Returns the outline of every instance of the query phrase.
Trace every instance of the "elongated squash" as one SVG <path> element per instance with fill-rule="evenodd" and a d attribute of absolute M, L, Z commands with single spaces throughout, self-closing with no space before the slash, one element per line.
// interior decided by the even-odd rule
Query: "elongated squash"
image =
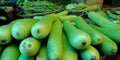
<path fill-rule="evenodd" d="M 67 37 L 70 42 L 70 43 L 72 46 L 73 47 L 76 49 L 81 50 L 83 50 L 87 48 L 91 43 L 91 39 L 88 33 L 79 29 L 73 25 L 72 25 L 70 21 L 67 20 L 63 22 L 63 28 Z"/>
<path fill-rule="evenodd" d="M 12 37 L 11 33 L 11 29 L 14 23 L 17 23 L 15 22 L 19 21 L 19 19 L 17 20 L 15 20 L 8 24 L 0 26 L 0 44 L 3 44 L 1 45 L 6 44 L 7 44 L 11 42 L 13 38 Z"/>
<path fill-rule="evenodd" d="M 100 54 L 96 48 L 92 46 L 89 46 L 86 50 L 80 51 L 80 55 L 82 59 L 83 60 L 100 60 Z"/>
<path fill-rule="evenodd" d="M 95 29 L 104 34 L 113 40 L 114 42 L 119 43 L 120 43 L 120 29 L 115 29 L 103 28 L 90 24 L 91 27 Z"/>
<path fill-rule="evenodd" d="M 54 14 L 49 14 L 51 15 L 47 15 L 41 18 L 40 19 L 40 20 L 31 27 L 31 32 L 32 36 L 36 38 L 36 39 L 40 39 L 41 40 L 47 36 L 48 36 L 49 32 L 50 33 L 52 26 L 53 22 L 57 20 L 59 20 L 57 16 Z"/>
<path fill-rule="evenodd" d="M 27 18 L 23 19 L 18 19 L 20 20 L 13 24 L 13 26 L 11 28 L 11 33 L 13 37 L 17 40 L 22 40 L 29 36 L 30 35 L 30 31 L 33 24 L 37 22 L 36 20 L 30 18 Z"/>
<path fill-rule="evenodd" d="M 50 34 L 48 38 L 47 47 L 48 59 L 51 60 L 62 60 L 63 54 L 63 45 L 62 32 L 62 23 L 59 21 L 57 21 L 53 23 L 53 26 L 51 30 Z"/>
<path fill-rule="evenodd" d="M 68 11 L 63 11 L 56 14 L 58 16 L 66 16 L 68 13 Z"/>
<path fill-rule="evenodd" d="M 59 16 L 61 22 L 65 22 L 63 21 L 68 20 L 72 22 L 73 20 L 76 16 L 77 15 L 70 15 L 66 16 Z"/>
<path fill-rule="evenodd" d="M 10 45 L 6 47 L 3 51 L 1 55 L 1 56 L 0 60 L 17 60 L 20 54 L 19 49 L 17 46 L 13 45 Z"/>
<path fill-rule="evenodd" d="M 120 25 L 114 23 L 108 20 L 104 17 L 100 15 L 95 12 L 91 11 L 93 12 L 88 12 L 88 17 L 97 24 L 102 27 L 107 28 L 120 28 Z"/>
<path fill-rule="evenodd" d="M 103 34 L 102 33 L 103 40 L 100 45 L 98 45 L 99 48 L 104 54 L 109 55 L 115 55 L 117 52 L 118 48 L 116 43 L 108 37 Z"/>
<path fill-rule="evenodd" d="M 102 37 L 98 32 L 98 31 L 92 28 L 84 21 L 82 17 L 75 17 L 74 20 L 76 27 L 86 32 L 90 35 L 91 39 L 91 44 L 95 45 L 99 45 L 102 41 Z"/>
<path fill-rule="evenodd" d="M 43 45 L 42 48 L 41 48 L 36 56 L 36 60 L 48 60 L 47 49 L 47 47 Z"/>
<path fill-rule="evenodd" d="M 68 40 L 68 39 L 64 33 L 63 34 L 63 41 L 64 51 L 63 60 L 78 60 L 78 56 L 76 51 L 75 50 L 70 44 Z"/>
<path fill-rule="evenodd" d="M 118 48 L 116 43 L 111 39 L 109 37 L 99 32 L 99 35 L 100 33 L 102 37 L 102 41 L 101 44 L 98 45 L 98 47 L 101 51 L 103 53 L 107 55 L 115 55 L 117 52 Z"/>
<path fill-rule="evenodd" d="M 28 57 L 24 55 L 21 54 L 18 58 L 18 60 L 34 60 L 34 56 L 30 57 Z"/>

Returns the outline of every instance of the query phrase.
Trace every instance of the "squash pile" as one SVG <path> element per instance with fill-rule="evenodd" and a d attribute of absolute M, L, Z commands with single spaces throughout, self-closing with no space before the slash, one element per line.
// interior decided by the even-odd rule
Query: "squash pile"
<path fill-rule="evenodd" d="M 94 24 L 90 23 L 87 23 L 82 16 L 73 15 L 69 15 L 68 12 L 69 11 L 62 11 L 62 12 L 55 14 L 50 14 L 42 16 L 36 16 L 32 18 L 28 18 L 20 19 L 15 20 L 8 24 L 0 26 L 0 60 L 81 60 L 100 60 L 101 53 L 107 55 L 114 55 L 117 53 L 118 49 L 118 48 L 117 44 L 120 43 L 120 25 L 115 23 L 111 21 L 94 11 L 91 11 L 87 12 L 87 15 L 88 19 L 94 22 Z"/>

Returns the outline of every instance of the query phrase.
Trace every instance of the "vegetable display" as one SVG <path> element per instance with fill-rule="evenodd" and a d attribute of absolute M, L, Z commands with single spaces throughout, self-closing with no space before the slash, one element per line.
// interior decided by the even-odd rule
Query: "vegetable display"
<path fill-rule="evenodd" d="M 117 23 L 115 23 L 108 19 L 118 19 L 119 21 L 119 13 L 118 15 L 113 13 L 114 12 L 105 12 L 95 7 L 96 8 L 92 8 L 91 7 L 84 4 L 78 5 L 82 7 L 80 8 L 74 8 L 75 9 L 75 13 L 76 12 L 85 12 L 78 15 L 74 15 L 69 13 L 71 12 L 74 11 L 74 10 L 65 10 L 61 12 L 48 14 L 41 16 L 35 16 L 31 18 L 25 18 L 17 19 L 13 21 L 8 24 L 0 26 L 0 60 L 99 60 L 101 59 L 101 55 L 103 54 L 111 56 L 117 54 L 119 48 L 117 44 L 120 43 L 120 36 L 119 38 L 120 32 L 120 25 Z M 88 22 L 84 19 L 88 19 L 90 21 L 94 22 L 94 24 L 90 23 L 92 22 Z M 85 14 L 87 16 L 81 15 L 85 13 Z M 36 4 L 38 3 L 40 2 L 36 2 Z M 74 7 L 70 7 L 70 8 L 74 9 L 72 8 Z M 41 6 L 39 3 L 38 5 Z M 41 4 L 45 4 L 43 3 L 42 3 Z M 90 7 L 91 9 L 89 10 Z"/>

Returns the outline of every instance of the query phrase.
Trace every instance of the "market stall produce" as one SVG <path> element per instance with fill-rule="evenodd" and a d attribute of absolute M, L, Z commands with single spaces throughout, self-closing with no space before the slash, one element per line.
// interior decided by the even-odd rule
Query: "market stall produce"
<path fill-rule="evenodd" d="M 27 1 L 18 0 L 16 4 L 20 5 L 24 12 L 24 13 L 17 15 L 20 17 L 19 18 L 12 20 L 8 23 L 4 24 L 1 24 L 0 29 L 0 60 L 112 60 L 119 60 L 120 58 L 118 57 L 120 53 L 119 47 L 120 41 L 120 10 L 112 10 L 114 11 L 109 10 L 105 11 L 100 6 L 96 5 L 88 5 L 85 3 L 71 3 L 64 5 L 54 4 L 48 1 L 31 1 L 33 2 L 26 0 Z M 111 57 L 115 56 L 115 58 Z M 110 57 L 110 58 L 107 57 L 111 56 Z"/>

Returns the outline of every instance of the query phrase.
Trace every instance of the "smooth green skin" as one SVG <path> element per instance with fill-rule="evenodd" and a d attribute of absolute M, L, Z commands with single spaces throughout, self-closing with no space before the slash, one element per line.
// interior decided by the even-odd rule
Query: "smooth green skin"
<path fill-rule="evenodd" d="M 92 12 L 88 12 L 88 17 L 97 24 L 102 27 L 107 28 L 120 28 L 120 25 L 112 22 L 113 21 L 110 21 L 106 18 L 102 16 L 101 15 L 96 13 L 97 12 L 90 11 Z"/>
<path fill-rule="evenodd" d="M 30 57 L 28 57 L 24 55 L 21 54 L 18 58 L 18 60 L 34 60 L 34 56 Z"/>
<path fill-rule="evenodd" d="M 104 17 L 109 20 L 111 20 L 113 19 L 109 17 L 107 13 L 102 10 L 98 10 L 96 13 Z"/>
<path fill-rule="evenodd" d="M 42 48 L 41 48 L 36 56 L 36 60 L 48 60 L 47 49 L 47 47 L 46 46 L 42 46 Z"/>
<path fill-rule="evenodd" d="M 3 51 L 1 55 L 1 59 L 0 60 L 17 60 L 20 54 L 18 47 L 14 45 L 10 45 L 6 47 Z"/>
<path fill-rule="evenodd" d="M 115 55 L 118 49 L 117 44 L 112 40 L 108 37 L 101 33 L 102 37 L 103 37 L 103 41 L 102 42 L 99 46 L 100 49 L 104 54 L 109 55 Z"/>
<path fill-rule="evenodd" d="M 47 45 L 47 51 L 49 60 L 62 60 L 63 56 L 63 46 L 62 33 L 62 23 L 59 21 L 57 21 L 53 23 L 53 26 L 49 35 Z"/>
<path fill-rule="evenodd" d="M 63 39 L 64 51 L 63 60 L 78 60 L 78 56 L 77 53 L 70 44 L 66 36 L 65 35 L 64 33 L 63 35 Z"/>
<path fill-rule="evenodd" d="M 13 37 L 17 40 L 22 40 L 29 36 L 30 34 L 30 32 L 32 25 L 36 23 L 37 21 L 33 19 L 27 18 L 23 19 L 22 19 L 18 21 L 14 24 L 13 25 L 11 29 L 11 33 Z"/>
<path fill-rule="evenodd" d="M 48 33 L 49 34 L 52 27 L 52 21 L 45 20 L 47 21 L 43 20 L 45 21 L 40 21 L 33 25 L 31 29 L 31 32 L 32 36 L 36 38 L 37 39 L 42 39 L 46 37 L 47 35 L 48 37 Z"/>
<path fill-rule="evenodd" d="M 101 16 L 106 17 L 108 15 L 102 10 L 98 10 L 96 13 L 100 14 Z"/>
<path fill-rule="evenodd" d="M 81 50 L 86 49 L 91 43 L 91 39 L 88 33 L 85 32 L 79 29 L 73 25 L 72 25 L 70 21 L 67 20 L 63 22 L 63 28 L 67 37 L 70 42 L 70 43 L 72 46 L 73 47 L 76 49 Z M 84 43 L 85 43 L 85 44 L 84 45 Z"/>
<path fill-rule="evenodd" d="M 19 46 L 19 49 L 22 55 L 24 55 L 28 57 L 35 56 L 39 50 L 41 45 L 41 42 L 32 37 L 29 37 L 27 38 L 22 41 L 21 42 Z"/>
<path fill-rule="evenodd" d="M 66 16 L 59 16 L 61 22 L 65 22 L 63 21 L 68 20 L 72 22 L 73 20 L 76 16 L 77 15 L 70 15 Z"/>
<path fill-rule="evenodd" d="M 51 30 L 52 26 L 52 24 L 55 20 L 56 19 L 57 21 L 58 17 L 52 14 L 50 15 L 44 16 L 43 18 L 32 26 L 31 31 L 32 36 L 36 38 L 37 39 L 42 39 L 46 37 L 47 37 Z"/>
<path fill-rule="evenodd" d="M 95 29 L 104 34 L 113 40 L 114 42 L 119 43 L 120 43 L 120 29 L 112 29 L 99 27 L 94 25 L 90 24 L 91 27 Z"/>
<path fill-rule="evenodd" d="M 0 26 L 0 44 L 2 44 L 2 45 L 10 43 L 12 40 L 11 29 L 14 23 L 15 23 L 19 20 L 15 20 L 10 23 L 5 25 Z"/>
<path fill-rule="evenodd" d="M 63 11 L 56 14 L 58 16 L 67 16 L 68 15 L 68 11 Z"/>
<path fill-rule="evenodd" d="M 100 60 L 100 54 L 96 48 L 92 46 L 89 46 L 86 50 L 80 51 L 80 55 L 82 59 L 83 60 Z"/>
<path fill-rule="evenodd" d="M 0 44 L 7 44 L 11 42 L 12 40 L 11 31 L 10 33 L 11 29 L 11 25 L 7 24 L 9 25 L 4 25 L 0 27 Z"/>
<path fill-rule="evenodd" d="M 99 34 L 101 34 L 103 40 L 102 41 L 100 45 L 98 45 L 99 48 L 104 54 L 109 55 L 115 55 L 118 49 L 117 44 L 111 39 L 107 36 L 99 32 Z"/>
<path fill-rule="evenodd" d="M 94 45 L 98 45 L 102 42 L 102 38 L 100 34 L 99 35 L 98 31 L 89 26 L 83 19 L 82 17 L 75 17 L 74 20 L 75 26 L 80 29 L 86 32 L 90 35 L 91 39 L 91 44 Z"/>

